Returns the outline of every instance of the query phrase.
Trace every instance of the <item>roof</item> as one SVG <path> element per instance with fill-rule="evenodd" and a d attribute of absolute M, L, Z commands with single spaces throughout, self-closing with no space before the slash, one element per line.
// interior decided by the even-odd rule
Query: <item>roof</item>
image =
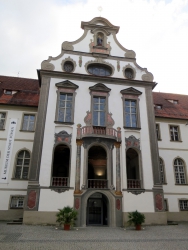
<path fill-rule="evenodd" d="M 188 95 L 174 94 L 169 93 L 153 92 L 153 100 L 155 105 L 161 105 L 162 107 L 161 109 L 157 109 L 155 106 L 155 117 L 171 118 L 180 119 L 188 119 Z M 179 102 L 176 104 L 173 103 L 168 100 L 175 100 Z"/>
<path fill-rule="evenodd" d="M 0 104 L 16 105 L 27 106 L 32 106 L 36 107 L 38 106 L 39 98 L 39 84 L 38 80 L 34 79 L 22 78 L 18 77 L 0 76 Z M 5 90 L 9 90 L 13 91 L 13 95 L 8 95 L 4 93 Z"/>

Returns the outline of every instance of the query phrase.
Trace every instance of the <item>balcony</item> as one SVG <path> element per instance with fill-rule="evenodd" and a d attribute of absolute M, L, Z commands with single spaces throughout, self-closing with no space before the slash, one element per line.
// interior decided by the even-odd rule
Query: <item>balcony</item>
<path fill-rule="evenodd" d="M 88 179 L 88 188 L 99 189 L 106 189 L 108 186 L 108 181 L 105 179 Z"/>
<path fill-rule="evenodd" d="M 92 136 L 100 137 L 104 137 L 114 139 L 117 141 L 121 141 L 121 131 L 119 127 L 118 130 L 117 130 L 113 128 L 102 127 L 98 126 L 83 126 L 85 127 L 78 126 L 77 131 L 77 139 L 82 139 L 84 137 L 94 137 Z"/>
<path fill-rule="evenodd" d="M 127 188 L 130 189 L 140 189 L 141 187 L 141 180 L 137 179 L 128 179 L 127 182 Z"/>
<path fill-rule="evenodd" d="M 67 177 L 52 177 L 52 186 L 55 187 L 67 187 L 69 182 L 69 178 Z"/>

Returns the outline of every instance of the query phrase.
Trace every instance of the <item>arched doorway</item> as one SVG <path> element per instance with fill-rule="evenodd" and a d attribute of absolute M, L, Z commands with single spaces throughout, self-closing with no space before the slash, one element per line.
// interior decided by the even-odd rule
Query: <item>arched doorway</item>
<path fill-rule="evenodd" d="M 106 152 L 104 148 L 100 146 L 93 146 L 89 149 L 88 156 L 88 188 L 106 188 L 108 187 L 107 178 L 107 156 Z"/>
<path fill-rule="evenodd" d="M 63 144 L 57 145 L 54 151 L 53 167 L 52 176 L 52 186 L 68 186 L 69 184 L 69 176 L 70 150 L 68 146 Z"/>
<path fill-rule="evenodd" d="M 127 184 L 128 188 L 141 188 L 140 172 L 139 169 L 139 156 L 136 150 L 129 148 L 126 153 L 126 157 L 127 175 Z"/>
<path fill-rule="evenodd" d="M 87 215 L 86 222 L 88 226 L 107 226 L 108 224 L 108 211 L 109 203 L 107 198 L 104 194 L 97 192 L 96 192 L 89 197 L 87 203 Z"/>

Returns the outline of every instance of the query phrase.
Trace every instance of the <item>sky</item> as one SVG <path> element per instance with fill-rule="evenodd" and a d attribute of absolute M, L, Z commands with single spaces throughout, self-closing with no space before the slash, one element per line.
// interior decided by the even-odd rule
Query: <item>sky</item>
<path fill-rule="evenodd" d="M 41 69 L 41 62 L 51 56 L 55 57 L 59 55 L 61 51 L 61 44 L 65 41 L 75 41 L 84 33 L 80 27 L 82 21 L 89 21 L 97 16 L 101 16 L 109 20 L 114 25 L 121 27 L 117 36 L 118 41 L 127 49 L 135 51 L 137 63 L 142 67 L 145 68 L 154 75 L 154 81 L 158 83 L 153 91 L 183 94 L 188 94 L 188 0 L 86 0 L 0 0 L 0 75 L 15 76 L 37 79 L 37 69 Z M 101 5 L 102 11 L 97 10 Z"/>

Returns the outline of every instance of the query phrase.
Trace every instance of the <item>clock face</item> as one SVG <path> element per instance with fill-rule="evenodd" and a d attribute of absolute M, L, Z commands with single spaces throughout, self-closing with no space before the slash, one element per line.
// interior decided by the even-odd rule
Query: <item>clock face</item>
<path fill-rule="evenodd" d="M 125 74 L 126 78 L 131 79 L 133 78 L 133 70 L 129 68 L 125 69 Z"/>

